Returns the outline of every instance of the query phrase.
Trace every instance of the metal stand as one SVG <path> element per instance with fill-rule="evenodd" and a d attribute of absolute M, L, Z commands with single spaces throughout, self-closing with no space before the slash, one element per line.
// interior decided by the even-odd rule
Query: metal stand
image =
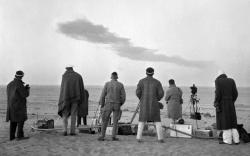
<path fill-rule="evenodd" d="M 199 99 L 198 99 L 196 94 L 192 94 L 190 98 L 190 104 L 192 105 L 193 115 L 192 117 L 191 109 L 190 107 L 190 111 L 191 119 L 195 119 L 196 123 L 197 130 L 198 128 L 199 130 L 198 124 L 198 120 L 200 120 L 197 115 L 201 113 L 198 112 L 198 108 L 197 104 L 199 103 Z"/>
<path fill-rule="evenodd" d="M 139 111 L 140 106 L 140 102 L 139 102 L 135 111 L 131 119 L 130 123 L 131 125 L 136 115 Z"/>

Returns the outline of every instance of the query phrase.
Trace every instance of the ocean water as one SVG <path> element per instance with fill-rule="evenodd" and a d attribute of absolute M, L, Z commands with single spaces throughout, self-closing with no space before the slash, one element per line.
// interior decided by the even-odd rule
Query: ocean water
<path fill-rule="evenodd" d="M 57 105 L 59 97 L 60 86 L 31 86 L 31 90 L 30 95 L 27 100 L 28 101 L 27 105 L 29 114 L 41 114 L 47 115 L 45 114 L 57 115 Z M 202 109 L 214 110 L 213 106 L 214 94 L 214 87 L 198 87 L 197 97 L 201 100 L 197 105 Z M 245 88 L 241 87 L 243 88 L 238 88 L 239 96 L 235 104 L 237 109 L 242 110 L 246 110 L 250 111 L 250 88 Z M 135 94 L 136 86 L 125 86 L 126 94 L 126 101 L 122 108 L 123 109 L 131 111 L 135 110 L 136 106 L 137 106 L 139 101 Z M 86 88 L 89 92 L 90 95 L 89 100 L 89 112 L 95 111 L 98 104 L 99 99 L 103 86 L 86 86 Z M 6 97 L 6 86 L 0 86 L 0 113 L 2 114 L 6 113 L 7 98 Z M 190 99 L 191 91 L 189 87 L 180 87 L 183 91 L 184 107 L 190 105 Z M 160 101 L 165 103 L 164 98 Z M 165 91 L 168 87 L 163 87 Z"/>

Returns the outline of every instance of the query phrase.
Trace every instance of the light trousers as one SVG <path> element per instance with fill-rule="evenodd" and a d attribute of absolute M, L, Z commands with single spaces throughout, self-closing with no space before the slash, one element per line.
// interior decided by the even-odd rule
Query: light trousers
<path fill-rule="evenodd" d="M 239 139 L 239 134 L 237 130 L 237 129 L 234 128 L 234 129 L 223 130 L 223 142 L 227 143 L 228 144 L 232 144 L 232 140 L 234 143 L 239 143 L 240 142 Z"/>
<path fill-rule="evenodd" d="M 70 134 L 71 133 L 75 133 L 76 120 L 77 112 L 78 104 L 79 103 L 76 102 L 72 103 L 70 110 L 71 122 Z M 63 118 L 64 132 L 67 132 L 68 122 L 68 118 L 69 118 L 67 114 L 65 113 L 62 118 Z"/>
<path fill-rule="evenodd" d="M 155 122 L 156 129 L 157 133 L 158 140 L 163 140 L 162 126 L 161 122 Z M 142 133 L 144 128 L 145 122 L 139 122 L 138 124 L 138 128 L 137 135 L 136 139 L 140 140 L 142 137 Z"/>

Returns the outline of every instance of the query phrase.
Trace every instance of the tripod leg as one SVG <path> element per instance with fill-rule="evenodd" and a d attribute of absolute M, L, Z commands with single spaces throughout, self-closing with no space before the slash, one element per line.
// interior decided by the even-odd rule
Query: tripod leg
<path fill-rule="evenodd" d="M 139 102 L 135 111 L 131 119 L 130 123 L 132 123 L 136 115 L 139 110 L 140 104 L 140 102 Z"/>

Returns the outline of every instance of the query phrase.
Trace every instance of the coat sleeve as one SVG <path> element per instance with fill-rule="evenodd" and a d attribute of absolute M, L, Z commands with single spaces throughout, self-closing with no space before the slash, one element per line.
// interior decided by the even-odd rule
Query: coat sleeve
<path fill-rule="evenodd" d="M 63 96 L 64 98 L 64 89 L 65 91 L 64 87 L 65 89 L 64 82 L 64 78 L 62 75 L 62 81 L 61 82 L 60 89 L 59 100 L 58 105 L 62 103 L 64 101 Z"/>
<path fill-rule="evenodd" d="M 29 96 L 29 89 L 24 87 L 23 84 L 19 84 L 17 87 L 17 91 L 22 98 L 25 98 Z"/>
<path fill-rule="evenodd" d="M 221 100 L 221 94 L 220 87 L 218 85 L 218 80 L 215 80 L 215 96 L 214 105 L 215 107 L 219 106 L 219 104 Z"/>
<path fill-rule="evenodd" d="M 84 84 L 83 80 L 81 76 L 78 77 L 80 77 L 79 82 L 80 80 L 80 96 L 81 94 L 80 101 L 81 99 L 80 103 L 84 103 L 85 99 L 85 94 L 84 96 L 85 93 Z"/>
<path fill-rule="evenodd" d="M 180 87 L 179 89 L 178 87 L 180 94 L 181 99 L 182 98 L 183 92 Z"/>
<path fill-rule="evenodd" d="M 107 93 L 107 83 L 106 83 L 102 91 L 101 96 L 99 102 L 99 106 L 100 104 L 102 108 L 105 104 L 105 97 Z"/>
<path fill-rule="evenodd" d="M 136 96 L 140 99 L 141 99 L 142 93 L 142 88 L 141 81 L 139 81 L 138 85 L 137 83 Z"/>
<path fill-rule="evenodd" d="M 167 104 L 170 99 L 171 95 L 169 90 L 167 90 L 166 93 L 165 100 Z"/>
<path fill-rule="evenodd" d="M 159 101 L 163 98 L 164 94 L 164 91 L 161 83 L 159 82 L 157 89 L 157 100 Z"/>
<path fill-rule="evenodd" d="M 233 98 L 233 102 L 235 102 L 238 96 L 238 93 L 236 85 L 234 79 L 233 81 L 233 96 L 232 94 Z"/>
<path fill-rule="evenodd" d="M 121 85 L 121 95 L 120 93 L 121 97 L 121 104 L 122 106 L 125 102 L 126 98 L 126 93 L 123 85 Z"/>
<path fill-rule="evenodd" d="M 89 93 L 85 88 L 85 97 L 88 101 L 89 97 Z"/>

